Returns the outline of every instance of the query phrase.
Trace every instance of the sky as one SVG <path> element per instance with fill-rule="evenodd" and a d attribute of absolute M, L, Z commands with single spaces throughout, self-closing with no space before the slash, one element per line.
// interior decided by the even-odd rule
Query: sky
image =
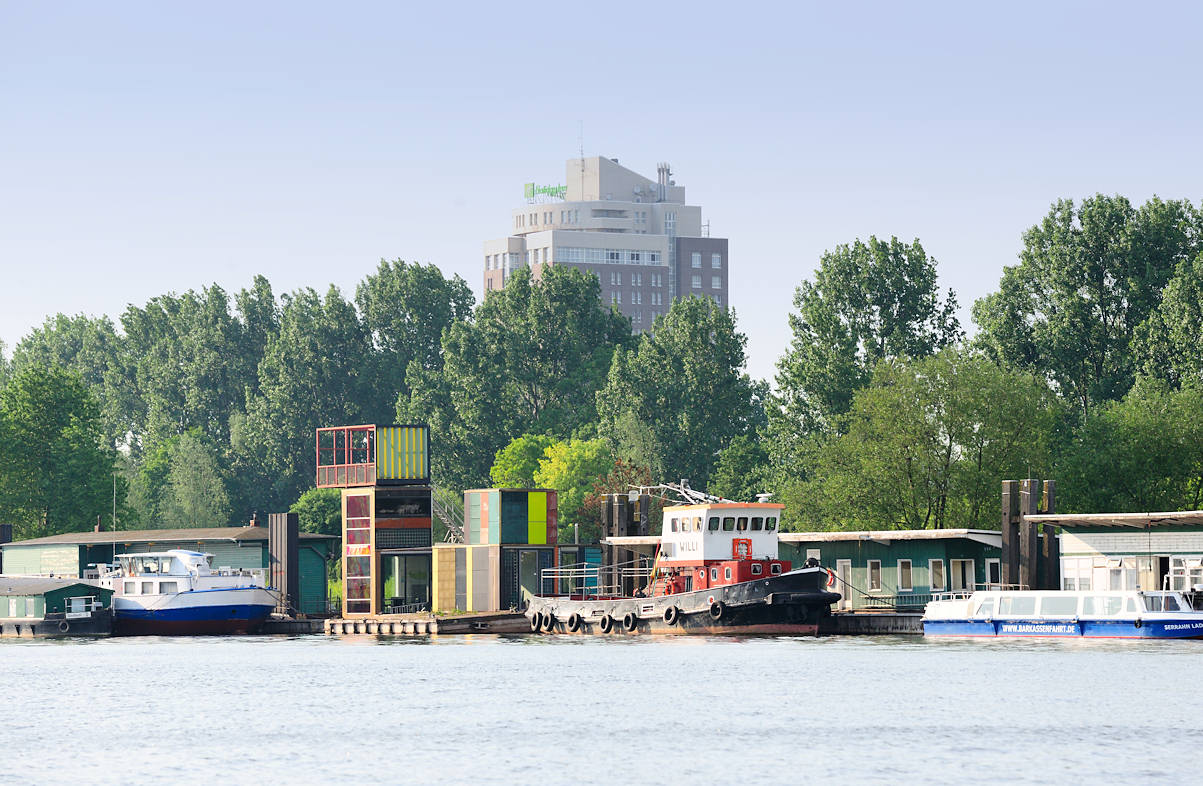
<path fill-rule="evenodd" d="M 730 238 L 730 300 L 748 342 L 749 373 L 769 379 L 788 342 L 793 293 L 828 250 L 861 237 L 917 239 L 938 263 L 941 287 L 955 289 L 967 328 L 972 301 L 996 289 L 1003 267 L 1015 263 L 1025 229 L 1039 222 L 1056 199 L 1106 194 L 1199 201 L 1203 195 L 1203 102 L 1199 102 L 1203 6 L 1186 3 L 622 3 L 49 3 L 0 0 L 0 338 L 9 348 L 55 313 L 120 316 L 128 304 L 215 284 L 234 292 L 265 274 L 277 293 L 335 284 L 348 296 L 382 258 L 434 264 L 482 293 L 483 241 L 506 235 L 525 182 L 561 183 L 568 158 L 602 154 L 654 179 L 656 162 L 666 161 L 715 236 Z"/>

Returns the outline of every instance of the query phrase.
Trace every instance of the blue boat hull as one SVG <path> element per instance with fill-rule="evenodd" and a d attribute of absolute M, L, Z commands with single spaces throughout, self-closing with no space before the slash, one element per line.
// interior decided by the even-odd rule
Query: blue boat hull
<path fill-rule="evenodd" d="M 156 609 L 122 609 L 114 611 L 114 632 L 121 635 L 194 635 L 255 633 L 272 612 L 273 605 L 232 604 Z"/>
<path fill-rule="evenodd" d="M 999 621 L 969 620 L 962 621 L 924 620 L 924 635 L 931 636 L 974 637 L 1029 637 L 1160 639 L 1203 638 L 1203 621 L 1095 620 L 1072 621 L 1066 620 L 1056 621 L 1032 619 Z"/>

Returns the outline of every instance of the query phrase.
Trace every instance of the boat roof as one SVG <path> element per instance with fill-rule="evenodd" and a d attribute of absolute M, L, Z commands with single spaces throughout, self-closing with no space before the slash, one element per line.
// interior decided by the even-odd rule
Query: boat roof
<path fill-rule="evenodd" d="M 172 550 L 147 552 L 133 552 L 117 554 L 116 557 L 157 557 L 176 556 L 197 557 L 202 558 L 214 556 L 212 554 L 188 550 L 178 549 L 170 549 Z"/>
<path fill-rule="evenodd" d="M 267 527 L 242 526 L 236 527 L 136 530 L 125 530 L 96 532 L 92 531 L 61 534 L 3 544 L 2 548 L 38 545 L 65 544 L 93 545 L 100 544 L 111 544 L 127 546 L 137 543 L 181 543 L 198 544 L 206 540 L 250 541 L 267 540 L 269 531 Z M 299 537 L 301 541 L 314 539 L 337 540 L 339 536 L 300 532 Z"/>
<path fill-rule="evenodd" d="M 729 509 L 759 509 L 779 512 L 785 508 L 784 504 L 776 503 L 768 503 L 748 502 L 744 503 L 732 502 L 704 502 L 666 506 L 664 512 L 675 512 L 687 510 L 697 510 L 708 509 L 712 510 Z"/>
<path fill-rule="evenodd" d="M 99 590 L 99 586 L 93 583 L 76 578 L 62 578 L 11 576 L 0 575 L 0 596 L 38 595 L 68 587 L 78 585 L 84 586 L 91 590 Z"/>
<path fill-rule="evenodd" d="M 970 529 L 951 529 L 897 530 L 865 531 L 847 531 L 841 530 L 801 532 L 782 532 L 777 536 L 781 542 L 790 543 L 859 541 L 867 541 L 887 544 L 894 541 L 965 539 L 1001 548 L 1002 536 L 1000 531 L 994 530 Z"/>
<path fill-rule="evenodd" d="M 1104 527 L 1123 527 L 1144 529 L 1157 527 L 1193 525 L 1203 526 L 1203 510 L 1183 511 L 1131 513 L 1063 514 L 1051 514 L 1027 515 L 1023 517 L 1025 521 L 1036 523 L 1046 523 L 1062 527 L 1081 527 L 1085 528 Z"/>

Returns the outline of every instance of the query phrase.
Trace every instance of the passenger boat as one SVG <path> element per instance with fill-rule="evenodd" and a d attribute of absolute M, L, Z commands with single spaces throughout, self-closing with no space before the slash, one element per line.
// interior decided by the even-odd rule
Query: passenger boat
<path fill-rule="evenodd" d="M 778 525 L 783 505 L 764 503 L 736 503 L 677 485 L 656 487 L 673 490 L 685 497 L 684 503 L 665 507 L 656 555 L 649 572 L 626 566 L 571 566 L 543 571 L 544 586 L 571 586 L 568 593 L 533 596 L 525 612 L 533 631 L 594 634 L 627 633 L 817 635 L 819 621 L 841 595 L 826 589 L 834 580 L 816 561 L 797 569 L 778 556 Z M 634 574 L 641 588 L 631 595 L 620 595 L 621 579 Z"/>
<path fill-rule="evenodd" d="M 100 578 L 101 586 L 115 590 L 112 601 L 114 633 L 128 635 L 161 634 L 170 635 L 254 633 L 276 607 L 276 597 L 271 591 L 259 585 L 249 572 L 235 569 L 212 569 L 212 555 L 188 550 L 169 550 L 163 552 L 117 555 L 117 564 L 103 571 Z"/>
<path fill-rule="evenodd" d="M 1190 592 L 1164 591 L 1046 591 L 988 590 L 943 597 L 928 604 L 923 618 L 924 634 L 928 636 L 1116 638 L 1203 638 L 1203 588 L 1203 584 Z"/>

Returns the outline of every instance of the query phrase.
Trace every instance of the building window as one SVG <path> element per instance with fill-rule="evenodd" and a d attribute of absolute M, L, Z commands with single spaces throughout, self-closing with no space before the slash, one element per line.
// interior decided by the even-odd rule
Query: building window
<path fill-rule="evenodd" d="M 721 307 L 722 306 L 721 297 L 720 295 L 716 294 L 714 296 L 713 294 L 713 299 L 716 305 Z"/>
<path fill-rule="evenodd" d="M 912 565 L 911 560 L 907 559 L 898 561 L 898 591 L 913 591 L 912 572 Z"/>
<path fill-rule="evenodd" d="M 693 289 L 702 289 L 702 276 L 699 274 L 693 274 L 691 280 Z"/>
<path fill-rule="evenodd" d="M 713 275 L 711 281 L 711 289 L 721 289 L 722 285 L 722 281 L 721 276 Z"/>
<path fill-rule="evenodd" d="M 632 273 L 632 284 L 636 286 L 642 286 L 642 273 Z"/>
<path fill-rule="evenodd" d="M 712 269 L 718 270 L 722 268 L 722 258 L 720 254 L 712 254 Z"/>
<path fill-rule="evenodd" d="M 944 573 L 944 565 L 943 560 L 929 560 L 929 577 L 930 589 L 933 591 L 942 591 L 946 589 Z"/>
<path fill-rule="evenodd" d="M 652 252 L 648 252 L 648 260 L 650 264 L 659 264 L 660 260 L 659 252 L 654 251 Z"/>
<path fill-rule="evenodd" d="M 701 260 L 702 255 L 701 252 L 691 252 L 691 267 L 695 269 L 699 269 L 702 267 Z"/>
<path fill-rule="evenodd" d="M 617 302 L 617 297 L 616 293 L 612 292 L 611 295 L 611 304 L 616 304 Z"/>
<path fill-rule="evenodd" d="M 621 305 L 623 301 L 622 298 L 622 293 L 623 292 L 619 291 L 616 293 L 617 299 L 617 304 Z"/>
<path fill-rule="evenodd" d="M 629 254 L 629 262 L 637 264 L 641 262 L 641 253 L 638 251 L 631 251 Z"/>
<path fill-rule="evenodd" d="M 881 591 L 881 564 L 880 560 L 868 560 L 868 576 L 867 591 Z"/>

